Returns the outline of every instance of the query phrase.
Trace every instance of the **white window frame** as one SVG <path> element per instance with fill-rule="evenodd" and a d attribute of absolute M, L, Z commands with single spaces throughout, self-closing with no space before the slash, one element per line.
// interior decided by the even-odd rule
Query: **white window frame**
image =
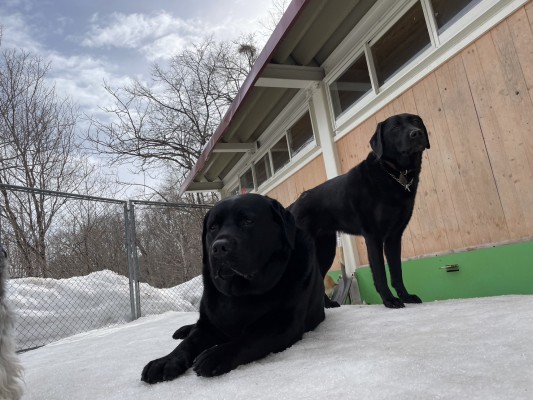
<path fill-rule="evenodd" d="M 257 179 L 255 182 L 256 186 L 256 190 L 262 186 L 271 179 L 272 179 L 273 175 L 273 168 L 270 149 L 269 150 L 269 151 L 261 156 L 256 158 L 254 157 L 253 165 L 254 177 L 257 174 L 255 170 L 255 167 L 264 156 L 267 156 L 269 169 L 270 169 L 270 175 L 265 181 L 260 184 L 257 184 Z"/>
<path fill-rule="evenodd" d="M 251 191 L 246 193 L 255 192 L 257 188 L 256 181 L 255 170 L 252 162 L 251 166 L 248 162 L 240 172 L 238 176 L 238 181 L 239 193 L 242 193 L 241 177 L 245 175 L 249 169 L 251 170 L 252 174 L 253 187 Z"/>
<path fill-rule="evenodd" d="M 330 110 L 330 114 L 334 116 L 331 94 L 329 90 L 329 85 L 341 76 L 352 63 L 356 61 L 359 56 L 364 53 L 366 59 L 373 90 L 358 100 L 332 121 L 335 128 L 342 126 L 355 113 L 366 106 L 382 92 L 386 90 L 406 72 L 410 70 L 435 49 L 435 44 L 432 32 L 428 28 L 428 35 L 430 38 L 430 43 L 429 47 L 419 53 L 388 78 L 386 82 L 380 86 L 378 81 L 371 48 L 372 44 L 379 40 L 397 21 L 401 19 L 410 8 L 420 1 L 426 22 L 426 27 L 428 24 L 427 19 L 428 15 L 422 2 L 427 0 L 409 0 L 407 1 L 399 1 L 387 10 L 378 23 L 364 35 L 359 35 L 359 43 L 354 46 L 354 51 L 350 52 L 340 67 L 336 68 L 331 75 L 326 76 L 325 81 L 328 87 L 327 93 Z M 379 9 L 383 8 L 383 2 L 378 2 L 372 9 L 376 8 Z M 374 11 L 369 17 L 373 17 Z"/>
<path fill-rule="evenodd" d="M 236 173 L 240 193 L 242 189 L 240 182 L 240 177 L 245 174 L 248 168 L 252 169 L 254 184 L 253 192 L 269 191 L 267 189 L 293 169 L 297 170 L 300 164 L 305 164 L 307 160 L 311 155 L 313 159 L 319 153 L 318 142 L 315 123 L 309 105 L 309 95 L 308 90 L 301 90 L 291 101 L 282 112 L 261 135 L 258 139 L 261 143 L 259 150 L 243 158 L 228 174 L 228 177 Z M 306 112 L 310 115 L 311 124 L 313 131 L 313 140 L 311 141 L 298 152 L 294 155 L 291 150 L 288 135 L 289 128 L 297 122 Z M 289 162 L 277 171 L 274 171 L 274 166 L 272 160 L 271 148 L 283 137 L 285 137 L 288 153 L 289 151 Z M 255 164 L 268 152 L 271 171 L 271 177 L 258 186 L 256 177 Z M 229 181 L 223 185 L 233 187 L 233 181 Z"/>
<path fill-rule="evenodd" d="M 289 156 L 289 158 L 288 162 L 277 171 L 274 168 L 273 162 L 272 165 L 272 177 L 276 174 L 283 170 L 286 166 L 290 164 L 292 160 L 291 155 L 288 136 L 286 131 L 282 131 L 284 132 L 280 135 L 282 136 L 277 136 L 277 140 L 276 140 L 271 144 L 268 147 L 268 152 L 271 160 L 273 160 L 272 151 L 273 146 L 279 142 L 283 138 L 285 138 L 285 142 L 287 147 L 287 151 Z"/>
<path fill-rule="evenodd" d="M 349 57 L 350 63 L 346 62 L 343 64 L 345 68 L 337 70 L 335 74 L 330 78 L 325 81 L 327 90 L 328 105 L 330 109 L 330 113 L 335 119 L 335 114 L 333 104 L 334 100 L 331 94 L 330 86 L 345 73 L 350 66 L 358 60 L 360 56 L 365 57 L 370 78 L 372 89 L 367 93 L 362 96 L 338 115 L 337 119 L 347 112 L 355 105 L 365 101 L 365 98 L 371 98 L 378 93 L 377 81 L 375 74 L 375 70 L 371 70 L 369 60 L 367 53 L 367 45 L 363 44 L 354 49 L 353 54 Z"/>
<path fill-rule="evenodd" d="M 377 2 L 360 22 L 322 65 L 326 72 L 324 81 L 328 88 L 326 92 L 332 125 L 335 131 L 335 142 L 347 134 L 355 127 L 432 70 L 441 65 L 463 48 L 508 16 L 515 10 L 527 3 L 527 0 L 482 0 L 465 11 L 459 12 L 439 34 L 436 24 L 430 0 L 400 0 L 391 5 L 389 1 L 383 0 Z M 378 39 L 418 1 L 421 3 L 429 34 L 431 46 L 424 50 L 393 74 L 382 86 L 378 87 L 370 47 Z M 362 97 L 335 119 L 333 109 L 329 85 L 343 73 L 361 55 L 361 47 L 365 50 L 370 76 L 375 91 Z"/>
<path fill-rule="evenodd" d="M 378 93 L 385 90 L 390 86 L 391 82 L 398 79 L 398 77 L 405 73 L 405 71 L 412 69 L 412 66 L 418 64 L 420 60 L 426 58 L 428 54 L 432 52 L 435 48 L 435 44 L 433 40 L 433 36 L 429 29 L 428 30 L 428 35 L 430 39 L 429 47 L 421 51 L 405 64 L 403 65 L 397 70 L 380 86 L 377 80 L 377 75 L 375 69 L 371 47 L 375 43 L 385 35 L 393 25 L 401 19 L 409 9 L 417 3 L 421 3 L 424 0 L 410 0 L 395 16 L 389 20 L 389 22 L 380 29 L 377 34 L 372 37 L 368 37 L 365 41 L 368 53 L 372 58 L 372 73 L 376 74 L 376 79 L 377 91 Z M 427 13 L 425 12 L 422 4 L 421 5 L 426 24 L 426 28 L 428 28 Z"/>

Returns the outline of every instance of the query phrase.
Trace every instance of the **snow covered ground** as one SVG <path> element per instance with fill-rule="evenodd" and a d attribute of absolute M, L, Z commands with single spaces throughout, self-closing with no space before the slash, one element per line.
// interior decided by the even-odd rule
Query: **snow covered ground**
<path fill-rule="evenodd" d="M 114 400 L 151 399 L 386 399 L 402 400 L 455 399 L 512 400 L 533 398 L 533 296 L 503 296 L 487 298 L 433 302 L 395 310 L 379 306 L 347 306 L 327 311 L 325 321 L 314 331 L 306 334 L 302 340 L 286 351 L 272 355 L 215 378 L 199 378 L 191 371 L 174 381 L 151 386 L 140 382 L 141 369 L 149 360 L 167 354 L 178 343 L 170 338 L 176 328 L 197 319 L 197 312 L 169 312 L 163 315 L 151 316 L 120 326 L 96 330 L 67 338 L 21 355 L 26 370 L 27 400 L 63 400 L 104 399 Z"/>

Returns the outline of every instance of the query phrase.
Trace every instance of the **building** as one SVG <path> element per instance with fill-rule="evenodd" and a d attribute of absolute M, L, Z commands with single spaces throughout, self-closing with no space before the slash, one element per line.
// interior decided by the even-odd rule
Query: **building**
<path fill-rule="evenodd" d="M 224 195 L 251 191 L 272 196 L 288 206 L 303 191 L 345 172 L 365 158 L 370 149 L 368 142 L 378 122 L 391 115 L 406 112 L 421 115 L 429 131 L 431 149 L 425 152 L 421 180 L 413 217 L 403 237 L 404 274 L 407 286 L 424 300 L 533 292 L 533 2 L 524 0 L 293 0 L 265 47 L 224 119 L 180 191 L 218 190 Z M 344 261 L 349 270 L 355 270 L 363 299 L 369 302 L 379 301 L 372 284 L 364 242 L 359 238 L 342 236 Z"/>

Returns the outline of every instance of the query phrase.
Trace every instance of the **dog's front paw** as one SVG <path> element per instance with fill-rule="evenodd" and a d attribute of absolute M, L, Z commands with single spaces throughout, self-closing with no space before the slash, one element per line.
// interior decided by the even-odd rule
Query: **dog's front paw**
<path fill-rule="evenodd" d="M 164 381 L 173 380 L 186 371 L 189 367 L 185 359 L 179 356 L 167 356 L 152 361 L 147 364 L 142 371 L 141 380 L 147 383 L 152 384 Z"/>
<path fill-rule="evenodd" d="M 325 308 L 336 308 L 340 307 L 340 304 L 337 302 L 330 299 L 326 296 L 324 300 L 324 304 Z"/>
<path fill-rule="evenodd" d="M 231 364 L 231 355 L 224 348 L 224 346 L 216 346 L 202 352 L 194 361 L 193 368 L 198 376 L 211 377 L 221 375 L 228 372 L 234 368 Z"/>
<path fill-rule="evenodd" d="M 414 303 L 418 304 L 423 302 L 422 301 L 417 295 L 410 294 L 406 293 L 408 294 L 401 295 L 400 298 L 404 303 Z"/>
<path fill-rule="evenodd" d="M 394 297 L 389 297 L 391 298 L 384 298 L 383 300 L 383 304 L 386 306 L 384 307 L 393 308 L 403 308 L 405 307 L 403 302 L 399 299 Z"/>

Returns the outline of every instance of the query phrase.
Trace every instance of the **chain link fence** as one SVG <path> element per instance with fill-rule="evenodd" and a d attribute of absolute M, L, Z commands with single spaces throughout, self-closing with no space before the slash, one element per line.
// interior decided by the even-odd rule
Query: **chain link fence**
<path fill-rule="evenodd" d="M 208 205 L 154 202 L 135 200 L 127 201 L 26 188 L 8 185 L 0 185 L 4 205 L 0 207 L 0 241 L 9 253 L 11 278 L 8 284 L 8 296 L 17 314 L 16 332 L 19 351 L 31 349 L 74 334 L 102 327 L 125 323 L 142 316 L 170 311 L 197 311 L 202 291 L 201 270 L 201 238 L 202 220 Z M 36 201 L 40 201 L 41 207 L 33 207 Z"/>

